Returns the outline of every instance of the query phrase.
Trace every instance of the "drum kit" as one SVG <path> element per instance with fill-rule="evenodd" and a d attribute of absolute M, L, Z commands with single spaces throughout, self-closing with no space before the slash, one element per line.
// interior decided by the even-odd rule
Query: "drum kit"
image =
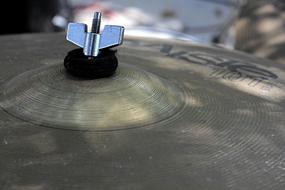
<path fill-rule="evenodd" d="M 0 190 L 11 190 L 81 189 L 88 190 L 94 189 L 139 190 L 147 189 L 180 190 L 220 190 L 229 189 L 272 190 L 285 188 L 285 65 L 258 58 L 239 52 L 216 47 L 209 47 L 176 40 L 163 40 L 125 37 L 123 45 L 117 51 L 118 66 L 115 73 L 107 77 L 91 79 L 72 75 L 65 68 L 63 62 L 65 55 L 75 47 L 67 42 L 63 34 L 27 34 L 0 37 L 1 50 L 0 59 Z M 82 32 L 81 39 L 99 39 L 91 41 L 96 43 L 80 44 L 89 51 L 85 59 L 96 60 L 97 52 L 104 51 L 99 42 L 112 43 L 111 47 L 122 44 L 123 28 L 114 28 L 109 25 L 103 34 Z M 107 40 L 111 35 L 113 42 Z"/>

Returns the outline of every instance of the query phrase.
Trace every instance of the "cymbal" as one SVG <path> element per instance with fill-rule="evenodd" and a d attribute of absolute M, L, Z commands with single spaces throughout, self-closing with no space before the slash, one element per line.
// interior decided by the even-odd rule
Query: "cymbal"
<path fill-rule="evenodd" d="M 66 72 L 63 66 L 63 59 L 67 52 L 75 47 L 66 43 L 63 34 L 33 34 L 31 35 L 7 36 L 0 38 L 2 49 L 0 53 L 0 124 L 0 179 L 1 189 L 161 189 L 195 189 L 251 189 L 283 189 L 285 185 L 285 132 L 284 128 L 285 118 L 285 93 L 284 89 L 285 79 L 285 69 L 283 65 L 238 52 L 215 47 L 208 47 L 172 40 L 167 41 L 136 38 L 128 38 L 118 52 L 119 67 L 116 73 L 108 78 L 90 80 L 73 77 Z"/>

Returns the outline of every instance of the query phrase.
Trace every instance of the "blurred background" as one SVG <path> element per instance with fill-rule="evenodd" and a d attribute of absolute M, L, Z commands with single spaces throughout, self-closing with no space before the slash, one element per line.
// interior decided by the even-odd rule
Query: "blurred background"
<path fill-rule="evenodd" d="M 175 39 L 199 43 L 211 46 L 216 45 L 231 49 L 235 49 L 277 61 L 285 64 L 285 0 L 36 0 L 22 0 L 16 2 L 12 1 L 6 2 L 1 6 L 4 10 L 0 12 L 2 24 L 0 30 L 1 35 L 24 33 L 51 32 L 63 32 L 70 21 L 87 23 L 91 25 L 91 22 L 94 11 L 100 11 L 103 15 L 102 25 L 111 24 L 122 25 L 126 27 L 126 36 L 149 37 L 167 39 L 175 38 Z M 6 14 L 8 9 L 11 14 Z"/>

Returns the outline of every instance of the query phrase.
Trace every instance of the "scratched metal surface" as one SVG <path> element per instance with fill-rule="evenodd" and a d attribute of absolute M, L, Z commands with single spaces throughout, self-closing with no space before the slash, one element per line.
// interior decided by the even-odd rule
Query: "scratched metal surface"
<path fill-rule="evenodd" d="M 63 34 L 51 35 L 26 35 L 1 37 L 0 70 L 0 190 L 21 189 L 105 189 L 162 189 L 166 190 L 181 189 L 193 190 L 202 189 L 216 190 L 229 189 L 247 189 L 251 190 L 284 189 L 285 183 L 285 129 L 284 98 L 285 70 L 284 66 L 237 52 L 186 44 L 181 42 L 134 39 L 128 39 L 118 53 L 120 64 L 118 72 L 112 78 L 90 81 L 71 77 L 63 70 L 62 63 L 65 54 L 74 47 L 65 42 Z"/>

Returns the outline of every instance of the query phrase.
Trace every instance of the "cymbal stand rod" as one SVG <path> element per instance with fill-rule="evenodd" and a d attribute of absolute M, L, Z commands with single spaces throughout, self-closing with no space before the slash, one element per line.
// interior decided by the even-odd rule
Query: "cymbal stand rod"
<path fill-rule="evenodd" d="M 101 13 L 99 12 L 95 12 L 94 15 L 92 25 L 91 32 L 94 33 L 99 34 L 100 30 L 101 20 Z"/>

